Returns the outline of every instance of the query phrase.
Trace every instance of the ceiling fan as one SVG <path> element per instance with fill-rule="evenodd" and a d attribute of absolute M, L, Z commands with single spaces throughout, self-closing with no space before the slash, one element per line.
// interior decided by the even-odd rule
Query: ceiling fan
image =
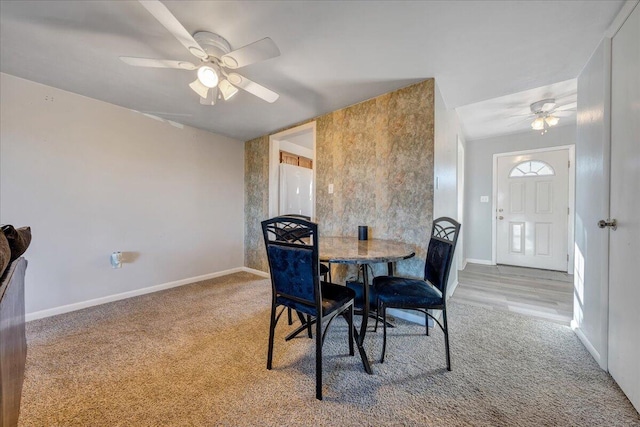
<path fill-rule="evenodd" d="M 535 117 L 531 124 L 532 129 L 541 131 L 541 135 L 547 132 L 549 128 L 558 124 L 561 117 L 571 116 L 577 105 L 575 102 L 560 106 L 557 105 L 555 98 L 548 98 L 535 102 L 530 105 L 531 114 L 530 117 Z"/>
<path fill-rule="evenodd" d="M 198 65 L 185 61 L 141 58 L 124 56 L 119 58 L 124 62 L 132 66 L 160 68 L 168 68 L 197 71 L 197 78 L 188 86 L 200 96 L 200 103 L 204 105 L 214 105 L 218 99 L 228 100 L 238 92 L 238 87 L 270 103 L 274 102 L 280 97 L 277 93 L 234 72 L 230 71 L 258 62 L 279 56 L 280 52 L 276 44 L 268 37 L 232 51 L 228 42 L 222 37 L 216 34 L 208 32 L 197 32 L 193 36 L 188 32 L 163 3 L 158 0 L 138 0 L 143 7 L 148 11 L 196 57 L 202 62 Z"/>

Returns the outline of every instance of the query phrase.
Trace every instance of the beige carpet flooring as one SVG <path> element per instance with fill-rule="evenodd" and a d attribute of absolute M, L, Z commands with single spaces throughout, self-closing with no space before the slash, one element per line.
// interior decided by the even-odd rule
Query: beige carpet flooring
<path fill-rule="evenodd" d="M 378 363 L 382 332 L 368 334 L 366 345 L 373 363 L 374 376 L 365 374 L 358 356 L 348 356 L 346 323 L 337 319 L 325 342 L 324 401 L 317 401 L 314 396 L 314 341 L 303 337 L 285 343 L 283 337 L 290 328 L 282 321 L 277 332 L 273 371 L 265 370 L 271 289 L 268 280 L 244 273 L 228 276 L 28 323 L 28 356 L 20 419 L 20 426 L 314 426 L 318 425 L 463 426 L 640 426 L 640 417 L 607 373 L 600 370 L 569 327 L 516 315 L 450 301 L 450 323 L 453 372 L 446 372 L 442 332 L 434 331 L 429 338 L 423 335 L 423 327 L 403 322 L 390 331 L 386 363 Z"/>

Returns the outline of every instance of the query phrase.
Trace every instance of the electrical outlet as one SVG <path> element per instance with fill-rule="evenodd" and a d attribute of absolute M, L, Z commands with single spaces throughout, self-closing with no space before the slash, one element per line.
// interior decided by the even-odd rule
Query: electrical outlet
<path fill-rule="evenodd" d="M 489 201 L 489 197 L 487 196 L 481 196 L 480 198 L 480 202 L 483 203 L 488 203 Z"/>
<path fill-rule="evenodd" d="M 328 188 L 328 192 L 329 194 L 333 194 L 334 190 L 334 184 L 329 184 Z"/>

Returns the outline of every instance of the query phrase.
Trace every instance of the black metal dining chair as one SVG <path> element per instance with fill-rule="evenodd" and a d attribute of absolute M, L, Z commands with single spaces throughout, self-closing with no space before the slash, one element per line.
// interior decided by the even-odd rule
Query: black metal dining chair
<path fill-rule="evenodd" d="M 454 252 L 461 226 L 458 222 L 451 218 L 442 217 L 433 221 L 431 236 L 428 247 L 423 280 L 390 276 L 380 276 L 373 279 L 373 286 L 377 294 L 378 306 L 378 313 L 382 316 L 383 328 L 383 345 L 381 359 L 383 364 L 386 350 L 387 332 L 386 312 L 387 308 L 396 308 L 416 310 L 425 314 L 426 335 L 429 335 L 428 319 L 432 318 L 444 332 L 447 369 L 451 370 L 448 329 L 446 307 L 446 289 Z M 431 314 L 428 310 L 442 310 L 442 324 Z"/>
<path fill-rule="evenodd" d="M 309 321 L 316 324 L 316 398 L 322 401 L 322 347 L 330 324 L 338 315 L 342 315 L 348 322 L 349 354 L 354 356 L 353 311 L 354 292 L 348 288 L 320 280 L 319 269 L 319 252 L 317 224 L 304 219 L 288 217 L 276 217 L 262 222 L 263 235 L 269 264 L 272 287 L 272 301 L 267 362 L 267 369 L 272 369 L 274 334 L 277 323 L 285 308 L 289 308 L 308 316 Z M 284 307 L 276 314 L 278 306 Z"/>
<path fill-rule="evenodd" d="M 330 264 L 325 265 L 321 262 L 319 271 L 325 282 L 326 281 L 331 282 L 331 273 Z M 297 214 L 288 214 L 284 215 L 280 215 L 283 217 L 303 219 L 309 221 L 311 219 L 309 216 Z M 293 324 L 292 313 L 292 309 L 288 308 L 287 312 L 288 320 L 288 324 L 291 325 Z M 299 318 L 302 323 L 304 323 L 304 319 L 302 318 L 300 313 L 297 313 Z M 311 328 L 309 330 L 309 338 L 312 338 Z"/>

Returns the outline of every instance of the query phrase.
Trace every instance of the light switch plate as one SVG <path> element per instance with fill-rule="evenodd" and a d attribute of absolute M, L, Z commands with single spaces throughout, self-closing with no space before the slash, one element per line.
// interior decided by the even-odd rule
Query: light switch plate
<path fill-rule="evenodd" d="M 329 184 L 328 188 L 328 192 L 329 194 L 333 194 L 334 190 L 334 186 L 333 184 Z"/>

